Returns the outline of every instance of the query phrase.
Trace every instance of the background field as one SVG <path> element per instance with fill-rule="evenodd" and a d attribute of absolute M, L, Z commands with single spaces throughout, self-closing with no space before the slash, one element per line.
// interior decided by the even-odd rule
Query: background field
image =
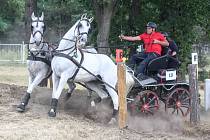
<path fill-rule="evenodd" d="M 1 83 L 13 84 L 23 86 L 27 86 L 28 80 L 28 74 L 27 69 L 25 64 L 1 64 L 0 67 L 0 79 Z"/>

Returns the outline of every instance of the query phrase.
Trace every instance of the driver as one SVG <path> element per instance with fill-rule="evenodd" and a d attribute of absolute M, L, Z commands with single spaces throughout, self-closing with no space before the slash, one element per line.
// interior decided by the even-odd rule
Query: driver
<path fill-rule="evenodd" d="M 145 74 L 145 71 L 146 67 L 150 61 L 160 56 L 161 56 L 162 46 L 169 46 L 169 44 L 165 37 L 160 33 L 156 31 L 157 27 L 157 25 L 153 22 L 148 22 L 146 26 L 146 32 L 134 37 L 130 36 L 120 35 L 119 38 L 124 40 L 131 41 L 138 41 L 142 40 L 144 43 L 144 52 L 139 54 L 139 56 L 135 54 L 135 56 L 131 57 L 130 64 L 131 65 L 135 65 L 135 59 L 138 57 L 144 58 L 143 59 L 142 63 L 141 61 L 134 75 L 138 77 Z"/>

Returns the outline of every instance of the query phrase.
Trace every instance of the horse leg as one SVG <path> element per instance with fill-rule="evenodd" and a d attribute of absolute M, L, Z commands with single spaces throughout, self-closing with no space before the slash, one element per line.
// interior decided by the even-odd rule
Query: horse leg
<path fill-rule="evenodd" d="M 65 84 L 67 83 L 68 77 L 69 76 L 63 75 L 62 74 L 58 84 L 58 87 L 55 89 L 53 91 L 51 103 L 51 108 L 48 113 L 48 116 L 51 117 L 55 117 L 56 115 L 56 111 L 58 100 L 60 96 Z M 53 83 L 55 83 L 59 81 L 55 81 L 59 79 L 58 78 L 54 73 L 53 78 Z"/>
<path fill-rule="evenodd" d="M 66 101 L 69 100 L 69 99 L 71 96 L 73 92 L 76 87 L 76 84 L 75 83 L 71 81 L 67 81 L 67 82 L 69 88 L 67 93 L 66 94 L 65 99 Z"/>
<path fill-rule="evenodd" d="M 55 93 L 58 87 L 60 79 L 59 77 L 54 74 L 56 73 L 52 73 L 52 77 L 53 87 L 53 93 Z"/>
<path fill-rule="evenodd" d="M 102 76 L 103 77 L 103 81 L 107 83 L 112 86 L 113 88 L 110 87 L 107 85 L 105 85 L 106 88 L 109 93 L 109 94 L 111 97 L 113 103 L 113 107 L 114 105 L 111 121 L 110 119 L 109 124 L 112 124 L 117 122 L 118 109 L 119 105 L 119 101 L 117 92 L 113 89 L 114 87 L 115 89 L 115 87 L 117 80 L 112 80 L 114 79 L 118 79 L 114 77 Z"/>
<path fill-rule="evenodd" d="M 102 100 L 103 99 L 108 97 L 108 94 L 102 89 L 101 88 L 101 83 L 99 82 L 100 83 L 93 81 L 95 82 L 87 82 L 85 85 L 89 88 L 88 91 L 90 97 L 93 91 L 98 94 L 99 97 L 98 97 L 91 101 L 91 106 L 94 107 L 96 103 L 100 103 Z"/>
<path fill-rule="evenodd" d="M 25 107 L 26 107 L 29 101 L 32 91 L 34 88 L 36 86 L 41 82 L 44 76 L 44 74 L 40 73 L 34 78 L 33 83 L 32 80 L 33 79 L 31 74 L 29 77 L 29 85 L 26 93 L 22 99 L 21 102 L 17 107 L 17 111 L 19 112 L 23 112 L 25 111 Z"/>
<path fill-rule="evenodd" d="M 114 106 L 111 120 L 107 123 L 110 124 L 115 124 L 117 122 L 118 110 L 118 105 L 119 107 L 118 100 L 118 95 L 117 94 L 112 88 L 108 87 L 107 86 L 107 90 L 108 90 L 110 95 L 113 102 L 113 106 Z"/>

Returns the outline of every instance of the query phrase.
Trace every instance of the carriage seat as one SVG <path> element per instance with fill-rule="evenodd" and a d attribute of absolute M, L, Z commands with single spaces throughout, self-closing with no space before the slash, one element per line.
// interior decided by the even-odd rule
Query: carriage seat
<path fill-rule="evenodd" d="M 162 52 L 162 56 L 156 58 L 150 61 L 148 65 L 147 64 L 146 73 L 147 75 L 156 74 L 157 74 L 160 69 L 178 69 L 179 65 L 180 67 L 180 62 L 178 61 L 179 60 L 173 57 L 169 54 L 170 51 L 168 47 L 163 47 Z"/>

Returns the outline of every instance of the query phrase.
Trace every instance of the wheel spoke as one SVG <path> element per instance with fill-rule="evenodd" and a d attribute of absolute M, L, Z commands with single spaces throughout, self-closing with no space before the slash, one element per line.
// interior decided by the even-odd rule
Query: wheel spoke
<path fill-rule="evenodd" d="M 190 100 L 190 97 L 186 98 L 181 102 L 185 102 L 186 100 Z"/>
<path fill-rule="evenodd" d="M 149 101 L 149 99 L 147 94 L 145 94 L 145 103 L 148 103 Z"/>
<path fill-rule="evenodd" d="M 169 108 L 177 106 L 176 105 L 176 103 L 174 101 L 173 104 L 168 104 L 167 107 Z"/>
<path fill-rule="evenodd" d="M 152 105 L 154 106 L 147 106 L 150 108 L 156 108 L 154 107 L 158 108 L 160 106 L 156 105 Z"/>
<path fill-rule="evenodd" d="M 167 106 L 167 108 L 175 108 L 175 105 L 169 105 L 171 106 Z"/>
<path fill-rule="evenodd" d="M 150 110 L 149 109 L 145 111 L 153 115 L 154 113 Z"/>
<path fill-rule="evenodd" d="M 144 99 L 143 101 L 144 97 L 140 97 L 140 100 L 142 103 L 143 106 L 145 103 Z"/>
<path fill-rule="evenodd" d="M 181 110 L 182 116 L 185 116 L 184 112 L 181 107 L 180 109 L 179 107 L 180 112 Z"/>
<path fill-rule="evenodd" d="M 153 101 L 157 98 L 154 96 L 149 102 L 148 104 L 150 105 L 152 101 Z"/>
<path fill-rule="evenodd" d="M 177 109 L 173 108 L 174 109 L 172 113 L 173 115 L 174 113 L 176 110 Z"/>
<path fill-rule="evenodd" d="M 186 105 L 181 105 L 181 107 L 188 108 L 190 107 Z"/>

